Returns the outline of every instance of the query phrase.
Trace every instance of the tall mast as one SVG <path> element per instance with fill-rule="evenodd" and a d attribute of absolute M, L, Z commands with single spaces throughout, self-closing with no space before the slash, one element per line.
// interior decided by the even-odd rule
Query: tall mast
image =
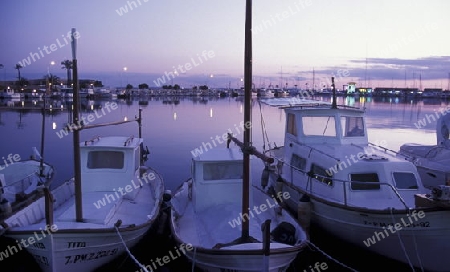
<path fill-rule="evenodd" d="M 249 210 L 249 198 L 250 176 L 250 161 L 251 139 L 251 126 L 246 124 L 251 124 L 251 101 L 252 93 L 251 95 L 252 81 L 252 37 L 251 33 L 252 25 L 252 0 L 246 0 L 245 34 L 244 73 L 244 89 L 245 93 L 244 98 L 244 128 L 243 167 L 242 214 L 247 214 Z M 242 225 L 241 239 L 244 241 L 249 239 L 249 220 L 245 220 Z"/>
<path fill-rule="evenodd" d="M 74 159 L 74 163 L 75 195 L 75 202 L 76 222 L 83 222 L 82 202 L 81 181 L 81 174 L 80 151 L 79 145 L 80 143 L 80 129 L 73 129 L 73 137 Z M 73 74 L 73 100 L 74 104 L 73 111 L 73 123 L 79 125 L 76 127 L 80 127 L 79 112 L 79 87 L 77 66 L 76 51 L 76 38 L 74 37 L 76 32 L 75 28 L 72 28 L 71 37 L 72 52 Z"/>
<path fill-rule="evenodd" d="M 315 89 L 315 71 L 313 67 L 313 83 L 312 90 L 314 93 Z"/>

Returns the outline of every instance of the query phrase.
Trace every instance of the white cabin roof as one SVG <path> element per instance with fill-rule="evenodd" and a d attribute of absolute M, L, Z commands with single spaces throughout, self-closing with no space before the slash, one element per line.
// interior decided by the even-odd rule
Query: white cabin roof
<path fill-rule="evenodd" d="M 85 148 L 94 147 L 111 147 L 129 149 L 133 149 L 140 145 L 143 141 L 143 139 L 141 138 L 136 138 L 132 136 L 131 137 L 119 136 L 114 136 L 102 137 L 98 136 L 88 141 L 84 141 L 80 143 L 80 147 Z"/>
<path fill-rule="evenodd" d="M 217 147 L 206 151 L 203 153 L 199 155 L 197 153 L 197 156 L 193 156 L 193 160 L 197 162 L 214 161 L 242 161 L 243 159 L 243 154 L 240 148 L 227 148 Z"/>

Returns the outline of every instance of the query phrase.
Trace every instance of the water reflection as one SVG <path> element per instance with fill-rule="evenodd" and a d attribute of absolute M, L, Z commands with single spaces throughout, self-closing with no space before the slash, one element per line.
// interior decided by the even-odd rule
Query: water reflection
<path fill-rule="evenodd" d="M 143 109 L 143 137 L 152 152 L 148 163 L 160 171 L 169 182 L 168 187 L 173 189 L 180 182 L 189 176 L 191 151 L 216 135 L 221 135 L 231 128 L 243 121 L 243 97 L 151 97 L 144 104 L 141 99 L 93 100 L 81 99 L 80 114 L 86 116 L 102 110 L 107 102 L 116 102 L 119 108 L 96 119 L 93 123 L 102 123 L 135 118 L 139 109 Z M 448 105 L 448 101 L 427 101 L 407 98 L 389 97 L 337 97 L 337 103 L 354 107 L 363 107 L 367 114 L 367 123 L 370 142 L 386 141 L 389 148 L 396 150 L 403 142 L 412 142 L 428 144 L 434 144 L 435 123 L 427 123 L 418 130 L 417 122 L 441 107 Z M 40 110 L 44 105 L 44 101 L 38 99 L 22 101 L 0 101 L 0 123 L 2 134 L 0 144 L 0 151 L 6 153 L 18 153 L 24 157 L 28 156 L 33 145 L 39 147 L 42 115 Z M 72 139 L 71 135 L 60 138 L 56 134 L 65 126 L 72 123 L 72 113 L 73 105 L 72 101 L 49 100 L 45 103 L 50 110 L 45 112 L 46 123 L 45 127 L 47 132 L 45 135 L 47 159 L 55 164 L 60 180 L 72 177 Z M 258 99 L 252 98 L 252 116 L 253 126 L 252 142 L 255 147 L 261 150 L 268 144 L 263 139 L 261 125 L 262 117 L 270 144 L 283 145 L 284 135 L 284 110 L 258 103 Z M 82 131 L 81 140 L 99 135 L 109 135 L 116 134 L 122 136 L 137 135 L 137 125 L 133 124 Z M 321 101 L 331 102 L 332 97 L 320 97 Z M 254 175 L 259 176 L 256 168 Z M 260 163 L 254 159 L 255 164 Z"/>

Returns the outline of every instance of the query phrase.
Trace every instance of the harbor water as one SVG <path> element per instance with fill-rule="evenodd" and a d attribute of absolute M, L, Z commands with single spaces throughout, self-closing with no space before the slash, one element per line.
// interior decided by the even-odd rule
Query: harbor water
<path fill-rule="evenodd" d="M 226 144 L 222 139 L 223 135 L 230 132 L 242 141 L 244 113 L 243 97 L 147 97 L 143 99 L 136 98 L 128 100 L 82 100 L 81 113 L 90 124 L 102 123 L 135 118 L 141 108 L 143 117 L 142 136 L 150 153 L 146 164 L 160 173 L 163 177 L 166 189 L 174 191 L 181 183 L 190 177 L 192 156 Z M 52 188 L 73 176 L 73 157 L 72 134 L 65 134 L 61 129 L 67 124 L 72 122 L 71 115 L 72 101 L 58 100 L 47 101 L 47 106 L 51 105 L 52 110 L 46 112 L 44 118 L 41 111 L 29 109 L 43 107 L 43 101 L 30 100 L 16 101 L 0 100 L 0 156 L 2 165 L 9 154 L 18 154 L 23 160 L 33 154 L 32 148 L 36 147 L 46 161 L 55 167 L 56 173 Z M 436 140 L 435 132 L 436 120 L 439 115 L 439 110 L 449 107 L 448 101 L 439 99 L 408 99 L 392 97 L 337 97 L 338 104 L 366 108 L 369 142 L 382 145 L 392 150 L 398 150 L 403 143 L 435 144 Z M 366 249 L 350 245 L 344 240 L 333 237 L 312 225 L 311 230 L 311 242 L 319 248 L 309 247 L 299 255 L 288 271 L 376 271 L 411 271 L 409 265 L 396 262 L 371 253 Z M 172 261 L 166 265 L 157 267 L 156 271 L 195 271 L 183 256 L 174 253 L 175 245 L 171 239 L 169 225 L 163 229 L 153 228 L 136 247 L 131 249 L 134 257 L 143 265 L 147 264 L 172 252 Z M 252 101 L 252 142 L 254 147 L 261 151 L 271 147 L 283 145 L 285 116 L 283 110 L 263 104 L 256 96 Z M 97 136 L 138 136 L 138 123 L 129 123 L 124 125 L 103 127 L 81 131 L 80 137 L 83 142 Z M 20 252 L 0 261 L 0 271 L 40 271 L 35 262 L 26 252 Z M 122 256 L 112 263 L 97 271 L 143 271 L 130 256 Z M 263 163 L 254 158 L 251 165 L 252 182 L 259 184 Z M 0 251 L 5 249 L 10 241 L 0 238 Z M 44 149 L 41 151 L 41 140 L 42 126 L 44 126 Z M 330 101 L 331 97 L 317 97 L 316 99 Z M 315 266 L 317 262 L 325 265 Z"/>

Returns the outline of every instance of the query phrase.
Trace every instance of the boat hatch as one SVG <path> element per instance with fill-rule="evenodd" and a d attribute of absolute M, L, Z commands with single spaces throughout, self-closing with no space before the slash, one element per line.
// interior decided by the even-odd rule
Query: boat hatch
<path fill-rule="evenodd" d="M 368 161 L 386 161 L 389 159 L 386 157 L 375 154 L 364 154 L 359 157 L 361 160 Z"/>

